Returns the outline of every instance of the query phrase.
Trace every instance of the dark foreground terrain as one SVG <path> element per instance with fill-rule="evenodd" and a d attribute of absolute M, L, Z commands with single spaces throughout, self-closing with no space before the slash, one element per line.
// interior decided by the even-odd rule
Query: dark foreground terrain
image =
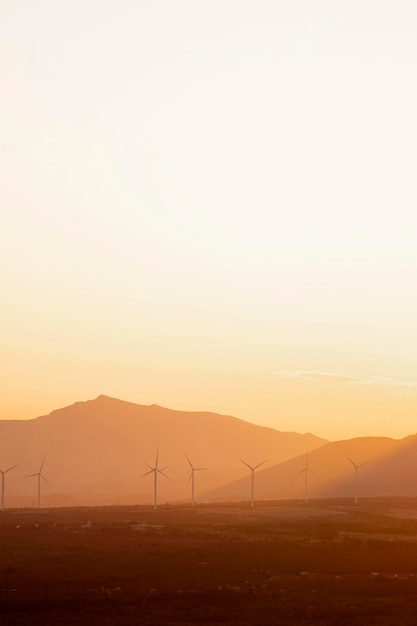
<path fill-rule="evenodd" d="M 147 507 L 121 507 L 14 510 L 0 512 L 0 621 L 2 625 L 84 625 L 122 626 L 160 624 L 180 626 L 198 624 L 226 625 L 283 624 L 406 626 L 417 624 L 417 499 L 362 500 L 356 507 L 350 501 L 318 501 L 307 504 L 289 503 L 259 503 L 252 512 L 246 505 L 166 506 L 154 511 Z"/>

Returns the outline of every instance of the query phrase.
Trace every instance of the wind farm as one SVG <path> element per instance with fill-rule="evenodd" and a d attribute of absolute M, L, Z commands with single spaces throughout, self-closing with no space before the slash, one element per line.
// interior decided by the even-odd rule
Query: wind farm
<path fill-rule="evenodd" d="M 92 401 L 78 403 L 23 425 L 0 423 L 0 458 L 4 459 L 2 476 L 13 477 L 0 518 L 0 533 L 7 548 L 0 570 L 2 611 L 9 623 L 35 622 L 40 611 L 43 626 L 67 623 L 89 624 L 94 620 L 111 625 L 134 626 L 139 618 L 143 623 L 164 623 L 175 618 L 177 623 L 207 623 L 208 612 L 220 621 L 233 625 L 262 621 L 269 624 L 336 623 L 342 613 L 352 623 L 383 623 L 415 626 L 414 589 L 417 572 L 414 548 L 417 544 L 417 484 L 411 480 L 410 467 L 417 457 L 417 435 L 399 441 L 388 438 L 358 438 L 330 442 L 311 436 L 276 432 L 226 416 L 172 411 L 155 406 L 138 406 L 102 396 Z M 48 474 L 54 475 L 54 489 L 69 490 L 80 466 L 79 480 L 93 482 L 95 490 L 104 494 L 104 506 L 90 502 L 58 504 L 58 493 L 41 494 L 41 485 L 46 481 L 44 456 L 37 472 L 24 474 L 48 442 Z M 23 505 L 13 506 L 19 489 L 26 488 L 29 478 L 37 482 L 37 501 L 29 496 Z M 397 493 L 386 494 L 387 488 L 394 489 L 392 475 L 398 476 Z M 94 456 L 92 466 L 99 469 L 100 483 L 87 463 Z M 137 466 L 142 461 L 148 470 L 138 477 Z M 360 483 L 360 500 L 357 471 L 367 464 Z M 127 483 L 128 504 L 119 502 Z M 182 452 L 185 432 L 190 456 Z M 354 501 L 350 465 L 355 468 Z M 242 465 L 250 472 L 250 491 L 247 474 L 242 478 Z M 33 442 L 26 457 L 23 441 Z M 304 474 L 304 498 L 300 493 L 300 478 Z M 146 462 L 152 450 L 156 451 L 154 463 Z M 13 460 L 20 451 L 19 472 Z M 358 463 L 368 453 L 372 461 Z M 263 459 L 253 464 L 247 460 Z"/>
<path fill-rule="evenodd" d="M 174 411 L 153 405 L 149 406 L 138 405 L 99 395 L 95 400 L 77 403 L 26 423 L 0 421 L 0 459 L 7 472 L 7 507 L 54 506 L 83 505 L 144 504 L 151 502 L 155 508 L 162 502 L 173 504 L 190 501 L 193 507 L 198 503 L 249 502 L 252 509 L 256 502 L 295 499 L 303 499 L 305 503 L 317 498 L 352 497 L 357 505 L 359 497 L 412 496 L 417 493 L 417 481 L 410 469 L 416 463 L 417 437 L 412 435 L 400 440 L 383 437 L 366 437 L 330 442 L 310 434 L 287 433 L 257 426 L 232 417 L 213 414 Z M 49 484 L 44 469 L 44 441 L 48 441 L 48 474 L 54 476 L 53 486 Z M 181 434 L 187 432 L 187 448 L 194 450 L 191 456 L 184 456 Z M 242 477 L 242 464 L 250 471 L 250 489 L 246 477 Z M 32 479 L 36 479 L 37 493 L 35 501 L 30 486 Z M 156 452 L 154 464 L 146 461 L 152 447 Z M 43 460 L 37 472 L 30 471 L 39 456 Z M 147 471 L 138 476 L 138 463 L 146 464 Z M 304 493 L 301 497 L 299 477 L 304 475 Z M 21 456 L 19 467 L 15 469 L 14 458 Z M 349 465 L 355 469 L 354 482 L 349 471 Z M 247 461 L 257 457 L 263 460 L 254 464 Z M 160 462 L 160 450 L 163 450 L 164 466 Z M 372 463 L 356 461 L 372 457 Z M 48 484 L 48 490 L 42 490 L 41 484 Z M 30 449 L 25 443 L 31 439 Z M 199 458 L 198 467 L 193 458 Z"/>

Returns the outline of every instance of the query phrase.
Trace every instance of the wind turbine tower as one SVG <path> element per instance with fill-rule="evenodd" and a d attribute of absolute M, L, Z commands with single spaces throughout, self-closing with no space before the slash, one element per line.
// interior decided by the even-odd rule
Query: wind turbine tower
<path fill-rule="evenodd" d="M 305 468 L 296 474 L 296 476 L 297 476 L 303 473 L 305 474 L 305 492 L 304 499 L 306 504 L 308 501 L 308 474 L 311 473 L 316 476 L 318 475 L 309 468 L 309 455 L 307 452 L 306 457 L 306 463 Z"/>
<path fill-rule="evenodd" d="M 5 482 L 5 474 L 15 468 L 19 464 L 15 464 L 17 465 L 12 466 L 5 470 L 0 470 L 0 472 L 2 476 L 2 482 L 1 480 L 2 487 L 1 506 L 1 510 L 3 511 L 5 510 L 4 503 Z"/>
<path fill-rule="evenodd" d="M 41 464 L 39 472 L 31 475 L 26 476 L 27 478 L 36 476 L 38 480 L 37 479 L 38 487 L 38 501 L 37 506 L 38 510 L 40 508 L 41 488 L 41 477 L 48 485 L 50 484 L 43 475 L 42 472 L 45 460 L 45 456 Z"/>
<path fill-rule="evenodd" d="M 251 508 L 254 508 L 254 476 L 255 470 L 266 462 L 268 461 L 266 460 L 265 460 L 255 466 L 251 466 L 246 462 L 241 459 L 238 459 L 251 470 Z"/>
<path fill-rule="evenodd" d="M 200 467 L 197 468 L 193 466 L 187 454 L 185 454 L 186 457 L 191 469 L 191 472 L 190 477 L 188 483 L 191 479 L 192 491 L 192 498 L 191 502 L 193 507 L 195 503 L 194 492 L 194 475 L 196 471 L 208 470 L 210 468 Z"/>
<path fill-rule="evenodd" d="M 370 461 L 365 462 L 360 464 L 357 464 L 351 459 L 346 455 L 345 454 L 346 457 L 354 467 L 355 474 L 355 478 L 354 485 L 355 483 L 354 501 L 356 506 L 358 499 L 357 485 L 358 481 L 358 469 L 364 465 L 368 464 Z"/>
<path fill-rule="evenodd" d="M 169 480 L 172 480 L 163 472 L 168 466 L 162 468 L 158 468 L 159 449 L 157 449 L 155 465 L 153 468 L 149 464 L 145 463 L 149 469 L 149 471 L 140 476 L 143 477 L 152 473 L 154 474 L 154 509 L 157 510 L 157 478 L 158 474 L 161 474 Z"/>

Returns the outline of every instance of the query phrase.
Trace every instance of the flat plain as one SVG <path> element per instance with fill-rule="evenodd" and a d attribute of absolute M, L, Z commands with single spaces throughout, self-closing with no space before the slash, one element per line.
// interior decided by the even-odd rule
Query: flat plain
<path fill-rule="evenodd" d="M 243 626 L 259 624 L 314 625 L 409 626 L 417 624 L 417 498 L 363 499 L 355 506 L 351 500 L 317 500 L 306 503 L 293 501 L 258 502 L 252 510 L 247 504 L 161 505 L 156 511 L 146 506 L 93 507 L 7 510 L 0 513 L 0 620 L 3 625 L 82 625 L 124 626 L 162 624 L 175 626 L 201 624 Z"/>

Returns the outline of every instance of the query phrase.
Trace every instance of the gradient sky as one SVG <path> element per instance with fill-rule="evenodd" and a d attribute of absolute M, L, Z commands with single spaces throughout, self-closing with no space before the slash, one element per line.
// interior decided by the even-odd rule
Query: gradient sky
<path fill-rule="evenodd" d="M 32 418 L 68 404 L 104 394 L 143 404 L 155 403 L 175 409 L 217 411 L 283 430 L 310 432 L 332 439 L 368 434 L 399 437 L 416 432 L 417 369 L 417 167 L 417 7 L 412 0 L 233 1 L 229 0 L 74 0 L 70 2 L 3 0 L 0 27 L 0 130 L 1 222 L 0 237 L 1 323 L 0 418 Z"/>

